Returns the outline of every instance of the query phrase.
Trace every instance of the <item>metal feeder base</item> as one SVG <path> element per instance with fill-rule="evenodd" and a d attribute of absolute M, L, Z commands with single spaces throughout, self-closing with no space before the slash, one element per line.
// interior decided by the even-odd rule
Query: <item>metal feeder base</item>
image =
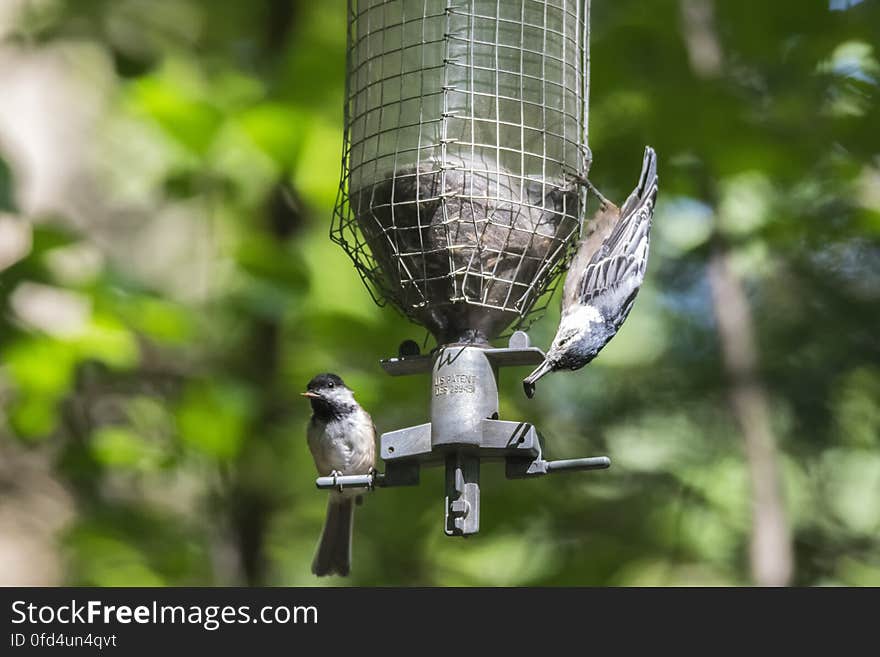
<path fill-rule="evenodd" d="M 472 345 L 445 346 L 431 355 L 402 356 L 381 361 L 382 368 L 393 377 L 432 372 L 431 422 L 385 433 L 381 436 L 380 455 L 385 464 L 385 472 L 366 475 L 343 475 L 317 478 L 317 486 L 322 489 L 367 488 L 390 486 L 417 485 L 421 466 L 445 465 L 446 475 L 445 532 L 452 536 L 466 536 L 479 532 L 480 502 L 479 474 L 481 462 L 487 460 L 504 460 L 507 478 L 523 478 L 560 472 L 604 469 L 610 467 L 610 459 L 605 456 L 554 461 L 544 461 L 538 431 L 529 423 L 500 420 L 497 381 L 500 367 L 536 365 L 543 361 L 544 355 L 540 349 L 530 346 L 528 336 L 519 330 L 511 337 L 508 348 L 484 348 Z"/>

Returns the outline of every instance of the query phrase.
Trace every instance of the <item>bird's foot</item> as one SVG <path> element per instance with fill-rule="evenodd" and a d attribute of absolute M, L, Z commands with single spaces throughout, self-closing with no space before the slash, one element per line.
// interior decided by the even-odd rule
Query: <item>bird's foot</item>
<path fill-rule="evenodd" d="M 334 482 L 334 486 L 336 485 L 336 481 L 338 477 L 342 476 L 342 472 L 334 469 L 330 472 L 329 476 L 333 478 Z M 343 487 L 340 483 L 340 485 L 336 486 L 338 492 L 343 493 Z"/>
<path fill-rule="evenodd" d="M 576 172 L 566 173 L 572 180 L 574 184 L 585 186 L 597 197 L 603 206 L 610 206 L 614 207 L 614 204 L 607 199 L 595 186 L 587 176 Z"/>
<path fill-rule="evenodd" d="M 583 181 L 590 191 L 597 197 L 601 204 L 605 207 L 614 207 L 614 204 L 609 201 L 595 186 L 588 178 L 584 178 Z"/>
<path fill-rule="evenodd" d="M 529 399 L 533 398 L 535 389 L 535 384 L 524 380 L 523 383 L 524 392 Z"/>

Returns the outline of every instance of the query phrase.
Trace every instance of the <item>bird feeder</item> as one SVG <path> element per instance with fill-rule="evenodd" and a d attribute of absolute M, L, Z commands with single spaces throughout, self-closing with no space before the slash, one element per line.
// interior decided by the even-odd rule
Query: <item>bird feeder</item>
<path fill-rule="evenodd" d="M 376 303 L 389 304 L 432 333 L 439 347 L 424 356 L 410 340 L 381 365 L 390 376 L 430 375 L 430 422 L 382 434 L 380 451 L 385 473 L 318 478 L 320 489 L 417 484 L 421 465 L 446 466 L 446 533 L 465 536 L 479 531 L 479 472 L 482 459 L 504 459 L 508 477 L 524 477 L 561 471 L 606 468 L 610 463 L 606 457 L 553 461 L 544 460 L 537 430 L 526 422 L 500 420 L 497 385 L 500 368 L 539 364 L 544 356 L 520 329 L 513 332 L 505 348 L 490 345 L 510 328 L 525 328 L 545 307 L 558 277 L 566 268 L 582 227 L 587 190 L 582 184 L 592 162 L 587 142 L 589 74 L 589 0 L 348 0 L 347 93 L 342 177 L 330 237 L 348 253 Z"/>

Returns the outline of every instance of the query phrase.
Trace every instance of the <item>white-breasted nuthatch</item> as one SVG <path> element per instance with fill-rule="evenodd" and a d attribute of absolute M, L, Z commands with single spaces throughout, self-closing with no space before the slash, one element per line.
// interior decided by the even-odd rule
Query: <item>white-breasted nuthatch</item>
<path fill-rule="evenodd" d="M 563 291 L 561 320 L 557 332 L 543 362 L 522 382 L 526 395 L 531 398 L 537 381 L 548 373 L 561 370 L 577 370 L 589 363 L 614 336 L 628 315 L 644 278 L 649 250 L 649 237 L 658 187 L 656 152 L 646 146 L 641 175 L 637 186 L 620 209 L 608 201 L 585 179 L 580 181 L 589 186 L 602 203 L 596 216 L 590 223 L 590 232 L 581 242 L 568 270 Z"/>
<path fill-rule="evenodd" d="M 375 458 L 375 427 L 369 414 L 355 401 L 353 393 L 336 374 L 327 373 L 315 376 L 308 384 L 303 396 L 309 398 L 313 412 L 307 430 L 308 444 L 320 476 L 367 474 L 374 470 Z M 355 490 L 331 491 L 323 532 L 312 565 L 312 572 L 318 576 L 334 574 L 345 576 L 350 573 L 351 553 L 351 539 L 355 501 L 360 502 L 360 494 Z"/>

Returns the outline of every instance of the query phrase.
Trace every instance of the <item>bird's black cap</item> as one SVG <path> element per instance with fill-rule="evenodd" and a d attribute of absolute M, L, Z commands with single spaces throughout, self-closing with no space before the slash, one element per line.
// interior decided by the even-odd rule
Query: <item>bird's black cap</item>
<path fill-rule="evenodd" d="M 347 387 L 343 381 L 338 375 L 331 373 L 323 373 L 312 378 L 307 385 L 307 390 L 311 391 L 329 388 L 340 387 Z"/>

